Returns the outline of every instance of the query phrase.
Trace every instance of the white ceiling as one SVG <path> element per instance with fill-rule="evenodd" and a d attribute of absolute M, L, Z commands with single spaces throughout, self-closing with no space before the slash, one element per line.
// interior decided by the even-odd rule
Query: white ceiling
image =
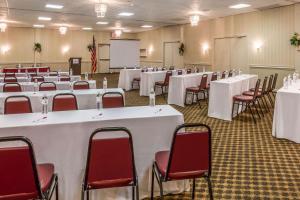
<path fill-rule="evenodd" d="M 134 32 L 149 30 L 139 27 L 145 24 L 154 26 L 154 28 L 170 25 L 189 23 L 189 17 L 192 13 L 196 12 L 200 13 L 202 20 L 253 11 L 261 8 L 288 5 L 295 3 L 300 0 L 104 0 L 108 5 L 108 10 L 105 18 L 97 18 L 94 11 L 94 6 L 95 0 L 0 0 L 0 17 L 5 10 L 7 3 L 9 10 L 7 17 L 3 17 L 9 22 L 9 26 L 30 27 L 34 24 L 44 24 L 48 28 L 57 28 L 62 24 L 67 24 L 72 29 L 79 29 L 83 27 L 92 27 L 96 30 L 110 30 L 114 28 L 117 22 L 123 27 Z M 253 5 L 249 8 L 234 10 L 227 7 L 238 3 L 247 3 Z M 56 10 L 45 8 L 46 3 L 59 4 L 65 5 L 62 10 Z M 37 20 L 38 16 L 52 17 L 52 21 L 48 22 L 42 22 Z M 136 13 L 130 17 L 121 17 L 117 14 L 124 11 Z M 96 25 L 96 21 L 109 21 L 110 25 Z"/>

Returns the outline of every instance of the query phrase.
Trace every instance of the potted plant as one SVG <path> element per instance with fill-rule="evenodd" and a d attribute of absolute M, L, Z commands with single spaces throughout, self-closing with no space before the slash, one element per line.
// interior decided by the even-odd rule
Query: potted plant
<path fill-rule="evenodd" d="M 179 49 L 179 53 L 182 57 L 183 56 L 185 49 L 185 45 L 182 43 L 181 42 Z"/>
<path fill-rule="evenodd" d="M 89 44 L 87 47 L 87 48 L 90 53 L 93 49 L 93 44 Z"/>
<path fill-rule="evenodd" d="M 299 52 L 300 50 L 300 37 L 299 33 L 294 33 L 294 34 L 290 40 L 291 45 L 296 47 Z"/>
<path fill-rule="evenodd" d="M 37 42 L 38 43 L 34 43 L 34 49 L 33 47 L 34 53 L 34 67 L 36 67 L 36 53 L 41 53 L 42 52 L 42 48 L 41 44 Z"/>

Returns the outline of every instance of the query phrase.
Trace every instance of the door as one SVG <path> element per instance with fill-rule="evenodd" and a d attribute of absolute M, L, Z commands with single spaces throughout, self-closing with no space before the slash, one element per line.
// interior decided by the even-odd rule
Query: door
<path fill-rule="evenodd" d="M 183 55 L 182 57 L 179 53 L 180 42 L 165 42 L 164 45 L 164 66 L 170 67 L 168 66 L 175 66 L 177 68 L 183 67 Z"/>
<path fill-rule="evenodd" d="M 225 71 L 225 70 L 230 68 L 230 39 L 224 38 L 220 39 L 216 39 L 215 42 L 215 46 L 214 51 L 215 49 L 214 57 L 215 71 Z"/>
<path fill-rule="evenodd" d="M 98 60 L 99 58 L 98 67 L 98 73 L 107 73 L 109 72 L 110 60 L 110 45 L 108 44 L 99 44 L 98 47 Z"/>

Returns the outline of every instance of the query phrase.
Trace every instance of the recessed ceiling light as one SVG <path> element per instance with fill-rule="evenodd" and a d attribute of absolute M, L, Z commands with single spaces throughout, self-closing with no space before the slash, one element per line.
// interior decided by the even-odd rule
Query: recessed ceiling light
<path fill-rule="evenodd" d="M 110 23 L 108 22 L 100 21 L 95 24 L 102 25 L 106 25 Z"/>
<path fill-rule="evenodd" d="M 82 30 L 92 30 L 92 28 L 90 27 L 83 27 Z"/>
<path fill-rule="evenodd" d="M 122 16 L 133 16 L 134 14 L 135 13 L 126 12 L 122 12 L 117 15 Z"/>
<path fill-rule="evenodd" d="M 228 7 L 234 9 L 239 9 L 246 8 L 252 6 L 249 4 L 235 4 L 237 5 L 232 5 Z"/>
<path fill-rule="evenodd" d="M 53 19 L 49 17 L 38 17 L 38 20 L 43 21 L 51 21 Z"/>
<path fill-rule="evenodd" d="M 46 4 L 45 6 L 46 8 L 57 9 L 61 9 L 65 6 L 62 5 L 54 4 Z"/>
<path fill-rule="evenodd" d="M 150 25 L 143 25 L 140 27 L 145 28 L 152 28 L 154 26 Z"/>
<path fill-rule="evenodd" d="M 44 28 L 46 26 L 44 25 L 38 24 L 34 24 L 33 27 L 38 28 Z"/>

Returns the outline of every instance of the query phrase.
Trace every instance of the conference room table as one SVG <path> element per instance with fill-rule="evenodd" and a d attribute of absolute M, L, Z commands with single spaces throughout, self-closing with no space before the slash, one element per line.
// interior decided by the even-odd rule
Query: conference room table
<path fill-rule="evenodd" d="M 141 70 L 141 69 L 136 68 L 138 69 L 121 69 L 120 72 L 118 86 L 118 88 L 122 88 L 126 90 L 124 91 L 128 91 L 132 89 L 132 82 L 134 78 L 140 78 Z"/>
<path fill-rule="evenodd" d="M 232 112 L 233 96 L 237 95 L 241 95 L 243 92 L 255 87 L 258 77 L 257 75 L 243 74 L 237 76 L 219 80 L 213 81 L 210 84 L 209 104 L 208 111 L 208 116 L 211 117 L 228 121 L 232 121 Z M 237 105 L 235 109 L 234 113 L 238 112 L 237 111 Z"/>
<path fill-rule="evenodd" d="M 44 81 L 47 82 L 57 82 L 59 81 L 61 77 L 59 76 L 44 76 Z M 31 82 L 31 77 L 16 77 L 18 82 Z M 73 81 L 77 81 L 81 80 L 81 76 L 77 75 L 72 75 L 74 76 L 70 76 L 70 80 Z M 0 77 L 0 83 L 3 83 L 4 82 L 4 78 L 2 77 Z"/>
<path fill-rule="evenodd" d="M 21 73 L 13 73 L 15 75 L 15 77 L 27 77 L 29 76 L 27 75 L 31 73 L 24 73 L 19 72 Z M 40 76 L 49 76 L 50 72 L 37 72 L 37 75 Z M 69 72 L 57 72 L 59 76 L 69 76 Z M 0 77 L 5 77 L 5 74 L 7 73 L 0 73 Z M 12 74 L 12 73 L 8 73 L 8 74 Z"/>
<path fill-rule="evenodd" d="M 57 91 L 58 90 L 69 90 L 71 86 L 75 83 L 75 81 L 71 82 L 67 81 L 63 81 L 57 82 L 56 81 L 52 83 L 55 83 Z M 21 82 L 19 83 L 20 85 L 23 93 L 24 92 L 34 92 L 35 83 L 33 82 Z M 90 89 L 96 89 L 96 81 L 94 80 L 90 80 L 86 82 L 90 83 L 89 84 Z M 3 87 L 5 83 L 0 83 L 0 92 L 3 92 Z M 40 84 L 41 84 L 41 82 L 37 83 Z"/>
<path fill-rule="evenodd" d="M 67 93 L 72 93 L 76 96 L 78 107 L 79 110 L 92 109 L 96 109 L 96 97 L 98 93 L 103 94 L 106 92 L 118 92 L 122 93 L 124 97 L 125 97 L 123 89 L 119 88 L 111 88 L 107 89 L 98 89 L 76 90 L 63 90 L 49 91 L 27 92 L 16 92 L 0 93 L 0 114 L 4 114 L 4 107 L 5 99 L 10 96 L 23 95 L 29 97 L 30 101 L 31 101 L 32 109 L 33 112 L 41 112 L 42 110 L 42 106 L 41 102 L 42 98 L 46 95 L 48 98 L 48 111 L 52 111 L 52 104 L 53 98 L 56 94 Z M 125 99 L 124 102 L 125 104 Z"/>
<path fill-rule="evenodd" d="M 169 87 L 168 94 L 168 104 L 172 104 L 177 105 L 183 107 L 185 106 L 185 100 L 186 88 L 191 87 L 198 87 L 200 84 L 203 75 L 206 74 L 208 75 L 208 84 L 210 83 L 211 77 L 213 72 L 200 72 L 202 73 L 198 73 L 188 74 L 178 75 L 170 77 Z"/>
<path fill-rule="evenodd" d="M 8 115 L 0 115 L 0 136 L 24 136 L 28 138 L 32 141 L 36 157 L 37 163 L 53 163 L 59 178 L 59 200 L 80 200 L 81 186 L 86 165 L 89 138 L 91 134 L 95 129 L 103 127 L 127 127 L 132 133 L 135 161 L 139 183 L 140 199 L 150 196 L 151 175 L 151 167 L 156 151 L 167 150 L 170 148 L 174 130 L 177 126 L 184 123 L 184 118 L 182 114 L 170 106 L 166 105 L 152 107 L 130 107 L 107 109 L 103 109 L 101 117 L 98 110 L 85 110 L 54 112 L 48 113 L 47 118 L 43 118 L 41 113 L 20 114 Z M 131 187 L 98 190 L 90 191 L 91 199 L 103 199 L 107 200 L 112 199 L 131 199 Z M 189 181 L 177 181 L 164 184 L 164 189 L 165 193 L 178 193 L 189 189 Z M 156 195 L 158 191 L 157 184 L 155 184 Z"/>
<path fill-rule="evenodd" d="M 300 104 L 299 106 L 300 98 L 300 80 L 294 83 L 287 88 L 282 88 L 277 91 L 274 111 L 273 124 L 272 135 L 277 138 L 286 139 L 293 141 L 300 144 L 300 122 L 299 124 L 300 116 Z"/>
<path fill-rule="evenodd" d="M 151 89 L 152 88 L 154 89 L 155 82 L 162 81 L 164 81 L 166 74 L 168 70 L 164 70 L 166 71 L 157 71 L 145 72 L 141 73 L 140 90 L 140 96 L 149 96 Z M 172 71 L 172 75 L 177 75 L 177 71 L 180 70 L 184 71 L 183 72 L 183 74 L 185 74 L 185 70 L 183 69 L 178 69 L 176 70 L 170 70 Z M 158 94 L 158 92 L 162 92 L 160 91 L 159 91 L 155 93 Z"/>

